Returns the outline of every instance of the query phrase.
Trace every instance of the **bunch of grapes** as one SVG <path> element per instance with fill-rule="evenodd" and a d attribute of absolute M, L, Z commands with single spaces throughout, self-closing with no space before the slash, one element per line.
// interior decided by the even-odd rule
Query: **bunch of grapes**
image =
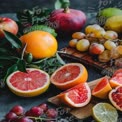
<path fill-rule="evenodd" d="M 37 106 L 32 107 L 30 110 L 26 111 L 25 111 L 23 107 L 19 105 L 14 106 L 5 116 L 5 119 L 1 122 L 55 122 L 58 114 L 59 113 L 55 110 L 57 109 L 51 108 L 50 109 L 46 103 L 43 103 Z"/>

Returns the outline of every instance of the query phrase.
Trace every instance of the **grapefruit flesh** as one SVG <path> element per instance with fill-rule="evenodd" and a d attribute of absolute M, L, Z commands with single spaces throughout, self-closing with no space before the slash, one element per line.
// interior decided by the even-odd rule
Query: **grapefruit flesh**
<path fill-rule="evenodd" d="M 110 91 L 109 95 L 109 99 L 113 105 L 114 106 L 119 110 L 122 111 L 122 86 L 119 86 L 114 89 Z"/>
<path fill-rule="evenodd" d="M 52 74 L 51 79 L 52 84 L 53 84 L 60 89 L 65 90 L 75 86 L 76 85 L 80 84 L 78 83 L 83 83 L 87 81 L 88 77 L 88 73 L 86 69 L 82 64 L 78 63 L 68 63 L 70 64 L 66 64 L 58 69 Z"/>
<path fill-rule="evenodd" d="M 87 83 L 81 83 L 75 86 L 76 87 L 71 88 L 66 91 L 59 94 L 58 96 L 59 98 L 62 102 L 63 103 L 71 107 L 82 107 L 86 105 L 90 102 L 91 96 L 91 91 Z"/>
<path fill-rule="evenodd" d="M 102 78 L 94 88 L 93 87 L 92 94 L 94 96 L 102 99 L 106 99 L 108 96 L 109 91 L 112 89 L 110 85 L 107 77 L 103 77 L 105 78 Z"/>
<path fill-rule="evenodd" d="M 46 91 L 49 86 L 50 83 L 49 76 L 47 73 L 41 70 L 32 68 L 28 68 L 27 71 L 27 73 L 19 71 L 17 71 L 8 76 L 7 80 L 7 84 L 9 88 L 10 88 L 12 92 L 19 96 L 27 97 L 36 96 Z"/>
<path fill-rule="evenodd" d="M 115 72 L 110 80 L 110 84 L 112 88 L 114 88 L 118 86 L 122 86 L 122 69 L 120 69 L 116 71 Z"/>

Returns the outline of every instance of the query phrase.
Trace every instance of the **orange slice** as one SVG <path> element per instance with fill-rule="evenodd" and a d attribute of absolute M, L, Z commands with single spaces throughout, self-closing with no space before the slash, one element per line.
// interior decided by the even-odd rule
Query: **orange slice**
<path fill-rule="evenodd" d="M 62 103 L 63 103 L 71 107 L 82 107 L 86 105 L 90 102 L 91 96 L 91 91 L 87 83 L 82 83 L 80 84 L 79 84 L 75 86 L 74 87 L 69 89 L 66 91 L 59 94 L 58 96 Z"/>
<path fill-rule="evenodd" d="M 31 97 L 39 95 L 45 92 L 48 88 L 50 83 L 50 79 L 48 74 L 45 72 L 41 70 L 33 68 L 27 68 L 27 73 L 19 71 L 14 72 L 8 76 L 7 80 L 7 84 L 8 86 L 12 92 L 19 96 L 27 97 Z"/>
<path fill-rule="evenodd" d="M 97 85 L 93 88 L 92 93 L 93 96 L 103 99 L 106 99 L 108 96 L 109 91 L 112 90 L 111 85 L 110 87 L 109 81 L 107 77 L 105 77 L 99 81 Z"/>
<path fill-rule="evenodd" d="M 110 84 L 112 88 L 114 88 L 118 86 L 122 86 L 122 69 L 119 69 L 115 71 L 115 72 L 110 80 Z"/>
<path fill-rule="evenodd" d="M 61 89 L 65 90 L 70 88 L 80 83 L 83 83 L 87 81 L 88 77 L 88 73 L 86 69 L 82 64 L 78 63 L 68 63 L 70 64 L 66 64 L 58 69 L 52 74 L 51 79 L 52 84 L 53 84 L 60 89 Z"/>

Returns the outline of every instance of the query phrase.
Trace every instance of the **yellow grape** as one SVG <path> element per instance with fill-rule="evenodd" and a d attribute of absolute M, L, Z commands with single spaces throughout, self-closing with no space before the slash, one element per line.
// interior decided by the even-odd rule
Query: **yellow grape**
<path fill-rule="evenodd" d="M 85 33 L 87 34 L 94 33 L 96 31 L 101 29 L 101 27 L 99 25 L 95 24 L 94 25 L 90 25 L 85 28 Z"/>
<path fill-rule="evenodd" d="M 104 36 L 105 39 L 109 39 L 113 40 L 118 38 L 118 34 L 114 31 L 106 31 L 105 35 Z"/>
<path fill-rule="evenodd" d="M 82 52 L 87 51 L 90 45 L 90 44 L 89 40 L 85 39 L 82 39 L 78 41 L 76 45 L 76 48 L 77 50 Z"/>
<path fill-rule="evenodd" d="M 109 50 L 111 50 L 116 47 L 116 44 L 113 42 L 109 40 L 107 40 L 104 44 L 105 48 Z"/>
<path fill-rule="evenodd" d="M 76 32 L 72 34 L 72 38 L 75 39 L 81 39 L 85 38 L 86 35 L 84 33 L 80 32 Z"/>
<path fill-rule="evenodd" d="M 104 37 L 104 36 L 106 33 L 104 29 L 100 29 L 100 30 L 94 32 L 94 36 L 95 38 L 99 38 L 99 39 Z"/>
<path fill-rule="evenodd" d="M 77 39 L 73 39 L 69 41 L 69 45 L 70 47 L 74 47 L 75 48 L 78 41 Z"/>

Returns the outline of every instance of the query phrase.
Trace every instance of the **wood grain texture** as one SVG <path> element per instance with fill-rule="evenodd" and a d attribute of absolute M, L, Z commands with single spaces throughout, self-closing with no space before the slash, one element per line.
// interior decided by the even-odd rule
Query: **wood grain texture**
<path fill-rule="evenodd" d="M 92 98 L 89 104 L 83 107 L 77 108 L 69 108 L 71 109 L 70 112 L 72 115 L 79 119 L 83 119 L 88 117 L 92 115 L 92 108 L 95 104 L 99 102 L 99 99 L 97 99 L 93 97 Z M 58 106 L 62 106 L 62 104 L 59 98 L 58 99 L 58 95 L 53 97 L 52 97 L 48 99 L 48 102 L 52 103 Z M 91 90 L 95 87 L 94 86 L 104 77 L 98 79 L 97 79 L 90 82 L 88 84 Z M 106 77 L 110 78 L 108 76 L 104 76 Z"/>
<path fill-rule="evenodd" d="M 79 62 L 84 63 L 82 64 L 88 65 L 99 70 L 104 74 L 101 75 L 107 75 L 112 76 L 112 75 L 115 71 L 116 69 L 117 71 L 117 66 L 116 68 L 113 64 L 112 66 L 111 63 L 107 63 L 99 62 L 97 58 L 98 57 L 92 56 L 87 52 L 81 52 L 77 50 L 74 48 L 68 47 L 64 47 L 66 48 L 62 48 L 60 52 L 59 50 L 61 56 L 64 57 L 65 57 L 76 60 Z"/>

